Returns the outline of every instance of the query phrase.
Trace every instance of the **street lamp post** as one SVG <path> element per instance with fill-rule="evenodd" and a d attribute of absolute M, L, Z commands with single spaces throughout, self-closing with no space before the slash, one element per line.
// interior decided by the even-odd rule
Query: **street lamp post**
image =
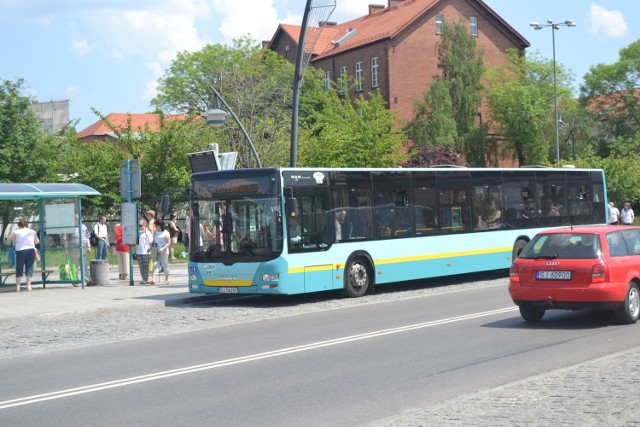
<path fill-rule="evenodd" d="M 558 168 L 560 165 L 559 135 L 559 121 L 557 101 L 557 90 L 556 67 L 555 44 L 555 31 L 559 29 L 562 26 L 571 27 L 575 27 L 576 23 L 569 19 L 561 23 L 554 23 L 552 19 L 548 19 L 546 24 L 540 24 L 537 22 L 530 23 L 530 26 L 537 30 L 549 27 L 552 29 L 553 62 L 553 72 L 554 94 L 554 113 L 556 156 L 556 161 Z"/>
<path fill-rule="evenodd" d="M 222 126 L 226 121 L 227 112 L 231 115 L 240 128 L 248 143 L 256 159 L 259 168 L 262 168 L 262 164 L 254 145 L 246 130 L 233 111 L 218 92 L 215 89 L 211 84 L 209 87 L 214 94 L 214 97 L 212 103 L 212 108 L 205 113 L 206 123 L 213 126 Z M 218 105 L 218 99 L 222 102 L 226 109 L 226 111 L 219 108 Z"/>

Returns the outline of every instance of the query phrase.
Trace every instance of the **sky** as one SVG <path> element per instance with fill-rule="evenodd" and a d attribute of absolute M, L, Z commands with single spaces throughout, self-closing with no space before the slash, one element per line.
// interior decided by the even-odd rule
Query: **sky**
<path fill-rule="evenodd" d="M 207 44 L 230 44 L 233 39 L 248 35 L 258 41 L 271 39 L 279 23 L 301 24 L 305 0 L 0 0 L 0 80 L 25 79 L 26 94 L 41 102 L 70 100 L 70 120 L 80 120 L 75 129 L 82 130 L 99 120 L 92 108 L 105 115 L 112 113 L 143 113 L 151 111 L 150 101 L 156 95 L 157 81 L 170 65 L 177 52 L 199 50 Z M 573 28 L 562 27 L 555 34 L 556 61 L 573 72 L 577 89 L 589 67 L 600 63 L 611 64 L 619 59 L 619 50 L 640 38 L 640 26 L 632 25 L 633 17 L 640 18 L 640 0 L 483 0 L 531 44 L 528 52 L 539 52 L 542 57 L 550 59 L 554 56 L 551 28 L 536 31 L 528 25 L 534 21 L 546 24 L 547 18 L 559 23 L 571 18 L 577 25 Z M 335 9 L 328 20 L 341 23 L 368 14 L 368 4 L 387 4 L 387 0 L 335 0 Z M 332 4 L 332 0 L 313 0 L 312 6 Z"/>

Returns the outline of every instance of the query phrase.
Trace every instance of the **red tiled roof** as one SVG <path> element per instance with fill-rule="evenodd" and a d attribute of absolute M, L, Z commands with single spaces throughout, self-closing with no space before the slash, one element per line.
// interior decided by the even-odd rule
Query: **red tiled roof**
<path fill-rule="evenodd" d="M 356 48 L 373 42 L 395 37 L 443 0 L 404 0 L 404 1 L 347 22 L 334 26 L 329 27 L 308 29 L 307 38 L 312 30 L 322 30 L 320 36 L 313 49 L 313 60 L 333 55 L 337 53 Z M 525 39 L 481 0 L 476 0 L 479 6 L 483 8 L 526 46 L 530 46 L 529 42 Z M 276 34 L 281 30 L 288 34 L 294 41 L 298 41 L 301 27 L 293 25 L 281 24 Z M 349 31 L 355 31 L 352 36 L 339 45 L 333 44 Z"/>
<path fill-rule="evenodd" d="M 150 132 L 159 132 L 159 114 L 139 114 L 111 113 L 105 117 L 108 121 L 118 128 L 127 126 L 128 119 L 131 118 L 131 128 L 137 131 L 144 131 L 147 124 Z M 114 132 L 106 124 L 102 119 L 98 121 L 81 131 L 75 136 L 82 138 L 99 135 L 103 135 Z M 189 116 L 184 114 L 164 114 L 165 120 L 186 120 Z"/>

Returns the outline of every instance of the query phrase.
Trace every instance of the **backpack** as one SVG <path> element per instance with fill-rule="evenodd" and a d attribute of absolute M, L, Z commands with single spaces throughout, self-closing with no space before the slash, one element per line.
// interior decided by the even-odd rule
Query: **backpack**
<path fill-rule="evenodd" d="M 95 230 L 95 226 L 93 226 L 90 235 L 90 242 L 91 246 L 97 246 L 98 241 L 98 237 L 96 234 Z"/>

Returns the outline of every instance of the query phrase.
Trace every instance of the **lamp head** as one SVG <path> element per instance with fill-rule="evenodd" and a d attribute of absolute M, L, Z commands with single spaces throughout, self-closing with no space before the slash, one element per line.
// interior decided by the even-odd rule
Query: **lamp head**
<path fill-rule="evenodd" d="M 212 108 L 206 112 L 205 115 L 207 125 L 216 126 L 223 126 L 226 122 L 226 118 L 228 113 L 224 110 L 217 108 Z"/>
<path fill-rule="evenodd" d="M 569 19 L 565 21 L 564 20 L 564 24 L 569 27 L 576 27 L 576 23 L 573 20 Z"/>

